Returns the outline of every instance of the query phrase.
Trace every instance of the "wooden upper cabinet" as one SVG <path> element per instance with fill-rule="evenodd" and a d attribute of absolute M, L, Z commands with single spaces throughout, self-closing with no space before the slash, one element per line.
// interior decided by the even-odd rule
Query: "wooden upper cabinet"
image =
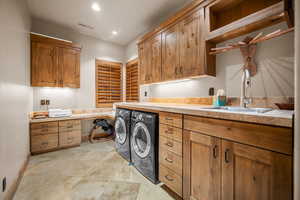
<path fill-rule="evenodd" d="M 63 87 L 80 88 L 80 47 L 77 46 L 70 42 L 58 40 L 43 36 L 31 34 L 31 86 L 42 87 Z"/>
<path fill-rule="evenodd" d="M 162 44 L 161 39 L 162 41 L 161 34 L 159 34 L 151 39 L 147 42 L 148 46 L 149 54 L 149 63 L 150 63 L 147 69 L 148 69 L 148 73 L 149 79 L 147 82 L 152 83 L 161 81 L 162 60 Z"/>
<path fill-rule="evenodd" d="M 148 58 L 146 50 L 147 49 L 145 43 L 141 44 L 140 43 L 138 50 L 139 48 L 139 74 L 140 84 L 146 84 L 147 80 L 148 76 L 147 78 L 148 59 L 146 58 Z"/>
<path fill-rule="evenodd" d="M 251 199 L 260 200 L 292 200 L 292 157 L 266 150 L 256 148 L 249 146 L 223 140 L 222 145 L 222 200 L 253 200 Z"/>
<path fill-rule="evenodd" d="M 54 45 L 50 44 L 46 44 L 38 42 L 32 42 L 31 51 L 31 80 L 32 86 L 44 86 L 53 87 L 57 86 L 58 82 L 58 64 L 57 55 L 58 51 L 56 47 Z"/>
<path fill-rule="evenodd" d="M 220 188 L 221 184 L 221 139 L 197 133 L 190 131 L 185 131 L 183 135 L 184 139 L 183 154 L 184 164 L 183 191 L 183 195 L 184 199 L 195 199 L 216 200 L 220 200 L 221 194 Z"/>
<path fill-rule="evenodd" d="M 208 55 L 210 48 L 214 47 L 214 44 L 207 43 L 205 40 L 207 32 L 207 25 L 205 19 L 205 8 L 212 0 L 205 1 L 197 0 L 174 16 L 169 19 L 158 28 L 144 36 L 139 43 L 140 59 L 142 64 L 141 66 L 141 84 L 147 84 L 162 81 L 166 81 L 206 75 L 216 76 L 216 67 L 215 56 Z M 159 69 L 161 69 L 161 74 L 159 77 Z"/>
<path fill-rule="evenodd" d="M 179 51 L 180 46 L 179 48 L 180 34 L 179 32 L 180 28 L 180 24 L 176 24 L 164 31 L 162 35 L 162 79 L 163 81 L 172 80 L 182 77 L 180 75 L 180 69 L 179 64 L 180 66 Z"/>
<path fill-rule="evenodd" d="M 59 61 L 60 65 L 61 79 L 60 86 L 63 87 L 80 88 L 80 51 L 68 48 L 61 48 L 60 50 Z"/>
<path fill-rule="evenodd" d="M 143 84 L 147 84 L 161 81 L 162 56 L 161 35 L 162 34 L 159 34 L 149 39 L 139 46 L 140 74 L 140 83 Z"/>
<path fill-rule="evenodd" d="M 204 29 L 204 7 L 193 14 L 189 16 L 182 20 L 180 30 L 180 67 L 179 72 L 182 77 L 188 77 L 195 76 L 204 75 L 206 71 L 205 68 L 205 52 Z"/>

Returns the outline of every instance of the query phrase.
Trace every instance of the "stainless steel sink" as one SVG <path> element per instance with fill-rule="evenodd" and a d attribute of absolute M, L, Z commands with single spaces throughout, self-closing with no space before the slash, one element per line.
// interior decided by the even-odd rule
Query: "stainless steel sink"
<path fill-rule="evenodd" d="M 251 108 L 235 107 L 212 107 L 214 108 L 210 108 L 213 109 L 224 110 L 232 112 L 243 112 L 258 113 L 265 113 L 273 110 L 270 108 Z"/>

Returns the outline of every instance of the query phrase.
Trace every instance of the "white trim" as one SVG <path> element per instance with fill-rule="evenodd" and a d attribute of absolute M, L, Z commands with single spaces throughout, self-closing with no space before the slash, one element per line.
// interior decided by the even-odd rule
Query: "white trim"
<path fill-rule="evenodd" d="M 33 32 L 29 32 L 32 34 L 45 37 L 57 40 L 66 42 L 70 43 L 74 43 L 71 41 L 62 39 L 54 37 L 53 37 L 46 35 L 38 33 Z"/>

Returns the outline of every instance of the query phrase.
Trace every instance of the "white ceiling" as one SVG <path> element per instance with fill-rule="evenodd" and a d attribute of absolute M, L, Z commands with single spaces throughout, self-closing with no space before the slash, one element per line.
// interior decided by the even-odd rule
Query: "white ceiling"
<path fill-rule="evenodd" d="M 122 45 L 126 45 L 138 36 L 151 28 L 155 25 L 161 22 L 161 20 L 192 0 L 28 0 L 29 7 L 33 18 L 35 18 L 44 20 L 71 28 L 83 34 L 91 36 Z M 101 12 L 96 12 L 91 9 L 92 2 L 98 2 L 101 8 Z M 78 23 L 86 24 L 95 28 L 93 30 L 80 27 Z M 118 35 L 113 36 L 112 31 L 114 30 L 118 31 Z"/>

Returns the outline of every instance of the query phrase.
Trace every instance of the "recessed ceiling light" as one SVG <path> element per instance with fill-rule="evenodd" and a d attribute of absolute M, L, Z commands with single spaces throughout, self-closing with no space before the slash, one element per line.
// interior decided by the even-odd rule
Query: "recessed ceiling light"
<path fill-rule="evenodd" d="M 101 9 L 98 3 L 94 2 L 91 7 L 93 10 L 99 12 Z"/>
<path fill-rule="evenodd" d="M 112 31 L 113 36 L 114 35 L 117 35 L 119 33 L 116 31 Z"/>

